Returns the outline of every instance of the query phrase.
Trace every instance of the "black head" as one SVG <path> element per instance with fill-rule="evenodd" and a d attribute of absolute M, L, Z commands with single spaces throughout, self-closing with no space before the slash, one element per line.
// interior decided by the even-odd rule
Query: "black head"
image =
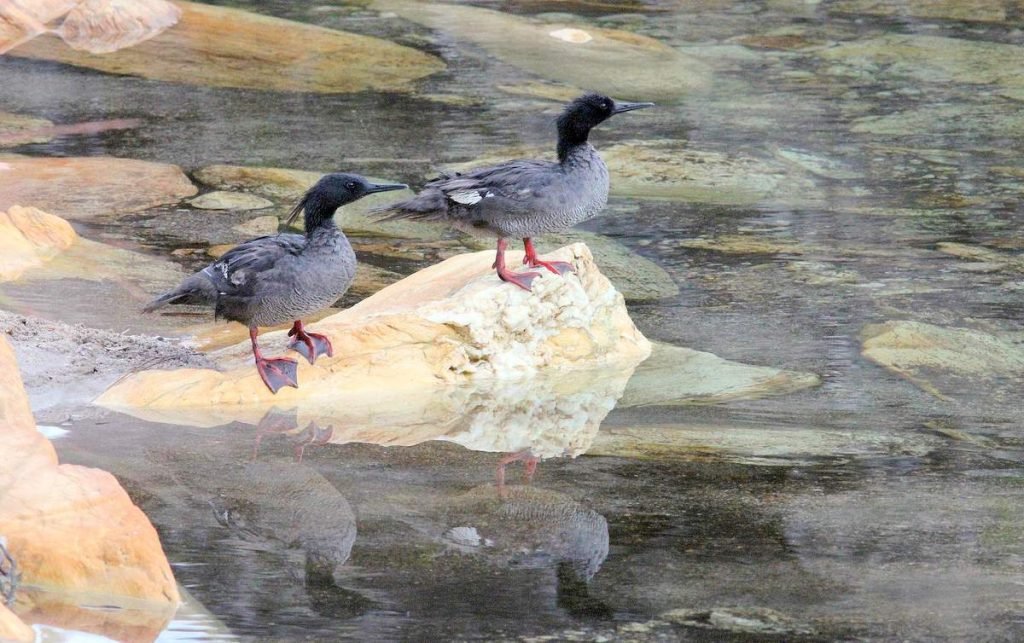
<path fill-rule="evenodd" d="M 577 98 L 570 102 L 558 119 L 559 147 L 559 158 L 564 160 L 564 154 L 573 146 L 582 144 L 586 142 L 591 129 L 616 114 L 654 106 L 654 103 L 644 102 L 635 103 L 620 101 L 616 101 L 609 97 L 595 93 L 588 93 Z"/>
<path fill-rule="evenodd" d="M 307 231 L 330 219 L 338 208 L 370 194 L 408 188 L 403 184 L 376 184 L 357 174 L 343 173 L 334 173 L 326 175 L 310 188 L 291 212 L 287 220 L 290 225 L 304 209 Z"/>

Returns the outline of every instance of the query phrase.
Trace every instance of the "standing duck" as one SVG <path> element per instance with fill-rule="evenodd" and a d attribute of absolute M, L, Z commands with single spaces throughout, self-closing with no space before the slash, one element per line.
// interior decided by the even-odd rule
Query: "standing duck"
<path fill-rule="evenodd" d="M 427 183 L 422 191 L 413 198 L 387 207 L 389 214 L 383 220 L 406 219 L 442 221 L 459 230 L 474 235 L 498 236 L 497 251 L 494 266 L 500 279 L 529 290 L 538 272 L 515 273 L 506 267 L 504 255 L 509 238 L 523 238 L 526 255 L 523 263 L 533 268 L 542 267 L 557 275 L 573 270 L 568 263 L 539 260 L 531 238 L 545 233 L 562 231 L 597 215 L 606 205 L 609 187 L 608 169 L 597 152 L 588 142 L 590 130 L 613 115 L 638 109 L 653 107 L 653 103 L 618 102 L 606 96 L 590 93 L 571 101 L 557 120 L 557 162 L 521 159 L 460 173 L 445 174 Z"/>
<path fill-rule="evenodd" d="M 301 318 L 333 304 L 346 292 L 355 275 L 356 257 L 345 235 L 335 224 L 334 215 L 338 208 L 373 193 L 407 188 L 402 184 L 374 184 L 356 174 L 335 173 L 324 176 L 305 194 L 289 215 L 288 224 L 304 211 L 305 234 L 282 234 L 259 237 L 239 244 L 216 261 L 183 281 L 179 287 L 158 297 L 144 308 L 142 312 L 150 312 L 167 305 L 192 304 L 214 306 L 215 316 L 248 325 L 256 368 L 267 387 L 275 394 L 284 385 L 298 388 L 296 360 L 288 358 L 264 358 L 257 343 L 258 328 L 295 321 L 288 334 L 292 339 L 288 347 L 304 356 L 312 364 L 319 355 L 333 355 L 332 345 L 326 336 L 305 331 Z"/>

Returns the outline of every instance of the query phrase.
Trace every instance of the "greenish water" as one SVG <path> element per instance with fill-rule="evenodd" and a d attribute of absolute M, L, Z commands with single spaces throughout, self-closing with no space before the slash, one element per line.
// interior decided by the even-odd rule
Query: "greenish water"
<path fill-rule="evenodd" d="M 500 453 L 435 440 L 403 448 L 353 442 L 307 446 L 299 462 L 294 447 L 310 435 L 270 435 L 252 462 L 258 428 L 240 423 L 205 429 L 149 423 L 92 410 L 73 410 L 56 445 L 63 459 L 113 471 L 155 524 L 179 582 L 211 616 L 178 618 L 161 636 L 168 639 L 219 635 L 249 639 L 512 639 L 534 636 L 684 640 L 1019 640 L 1024 638 L 1024 492 L 1021 369 L 999 366 L 996 357 L 951 341 L 947 366 L 911 368 L 913 379 L 889 371 L 861 355 L 865 326 L 899 320 L 975 330 L 1019 347 L 1024 338 L 1021 296 L 1024 208 L 1024 12 L 1013 2 L 764 2 L 731 3 L 486 2 L 477 5 L 545 22 L 625 30 L 657 39 L 706 66 L 708 86 L 602 125 L 591 138 L 599 150 L 622 144 L 645 149 L 670 145 L 651 183 L 612 197 L 607 214 L 584 225 L 658 264 L 680 286 L 678 297 L 629 303 L 631 316 L 647 337 L 746 363 L 817 373 L 822 385 L 795 393 L 702 406 L 668 405 L 615 409 L 603 420 L 593 453 L 543 461 L 527 491 L 503 503 L 493 483 Z M 448 70 L 413 83 L 414 91 L 322 95 L 189 86 L 118 76 L 36 60 L 0 58 L 0 109 L 67 123 L 140 117 L 139 127 L 20 146 L 13 152 L 44 156 L 111 155 L 179 164 L 188 172 L 213 163 L 356 171 L 419 185 L 432 169 L 464 163 L 513 145 L 553 147 L 552 122 L 560 103 L 506 89 L 545 79 L 501 57 L 507 45 L 444 32 L 371 8 L 303 2 L 230 3 L 248 10 L 397 41 L 444 58 Z M 204 238 L 194 211 L 170 206 L 131 217 L 77 224 L 84 237 L 118 236 L 120 244 L 160 257 Z M 405 275 L 432 260 L 398 260 L 381 253 L 370 236 L 355 243 L 361 260 Z M 306 559 L 326 538 L 340 562 L 329 581 L 311 581 Z M 669 436 L 640 455 L 601 439 L 625 430 Z M 83 302 L 72 305 L 67 317 L 115 328 L 119 322 Z M 672 442 L 698 427 L 723 436 L 700 449 Z M 608 73 L 627 85 L 646 71 L 608 58 Z M 311 509 L 304 541 L 288 530 L 297 505 Z M 469 546 L 450 530 L 470 525 L 494 544 Z M 675 198 L 645 198 L 658 183 L 683 186 Z M 746 625 L 711 616 L 716 609 L 747 615 Z M 519 490 L 522 464 L 508 466 L 508 479 Z M 787 616 L 774 630 L 762 607 Z M 192 269 L 206 259 L 187 255 L 174 259 Z M 822 435 L 847 435 L 840 450 Z M 672 609 L 698 614 L 671 622 Z"/>

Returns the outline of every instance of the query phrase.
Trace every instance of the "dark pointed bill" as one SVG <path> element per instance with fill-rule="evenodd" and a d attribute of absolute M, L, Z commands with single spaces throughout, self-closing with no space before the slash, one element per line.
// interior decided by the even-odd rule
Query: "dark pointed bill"
<path fill-rule="evenodd" d="M 615 107 L 612 113 L 617 114 L 634 110 L 647 108 L 656 106 L 651 102 L 625 102 L 615 101 Z"/>
<path fill-rule="evenodd" d="M 409 188 L 404 184 L 370 184 L 366 194 L 398 190 Z"/>

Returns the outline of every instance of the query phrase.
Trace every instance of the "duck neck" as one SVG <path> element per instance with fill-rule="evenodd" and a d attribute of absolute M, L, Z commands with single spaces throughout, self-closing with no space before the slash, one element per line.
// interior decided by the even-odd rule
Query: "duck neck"
<path fill-rule="evenodd" d="M 591 126 L 569 113 L 563 113 L 558 120 L 558 138 L 557 151 L 559 162 L 565 164 L 573 151 L 587 144 Z"/>
<path fill-rule="evenodd" d="M 329 232 L 337 229 L 334 219 L 334 215 L 339 206 L 327 202 L 315 195 L 310 195 L 305 203 L 304 212 L 304 224 L 306 237 L 310 237 L 318 233 Z"/>

